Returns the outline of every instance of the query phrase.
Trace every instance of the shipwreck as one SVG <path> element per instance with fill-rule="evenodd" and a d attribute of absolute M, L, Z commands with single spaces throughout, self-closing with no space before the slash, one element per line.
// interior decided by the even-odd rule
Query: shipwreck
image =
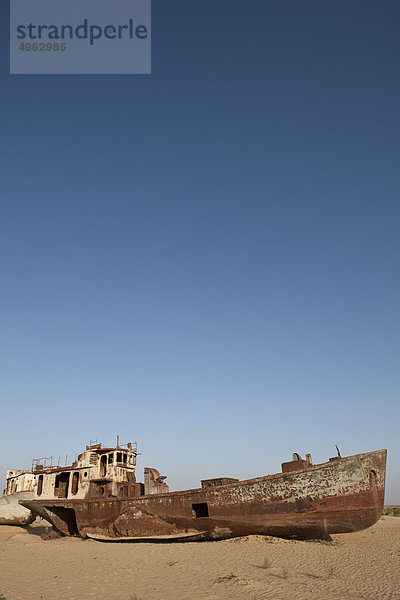
<path fill-rule="evenodd" d="M 316 537 L 361 530 L 373 525 L 381 516 L 384 499 L 386 460 L 386 449 L 346 457 L 336 456 L 321 464 L 313 465 L 310 454 L 303 459 L 295 453 L 292 461 L 282 463 L 282 472 L 246 480 L 225 477 L 202 480 L 200 488 L 181 491 L 170 491 L 164 477 L 154 468 L 145 467 L 143 483 L 136 481 L 137 446 L 130 443 L 121 448 L 117 442 L 117 447 L 105 447 L 100 444 L 90 444 L 71 466 L 43 468 L 37 464 L 34 473 L 34 488 L 32 497 L 19 500 L 23 507 L 51 523 L 56 531 L 63 535 L 72 535 L 107 541 L 207 540 L 254 534 L 278 536 Z"/>
<path fill-rule="evenodd" d="M 9 469 L 6 474 L 6 486 L 3 491 L 3 495 L 0 499 L 0 525 L 17 525 L 22 526 L 30 524 L 35 518 L 31 511 L 19 504 L 19 500 L 26 500 L 33 497 L 36 484 L 36 476 L 33 470 L 27 470 Z"/>

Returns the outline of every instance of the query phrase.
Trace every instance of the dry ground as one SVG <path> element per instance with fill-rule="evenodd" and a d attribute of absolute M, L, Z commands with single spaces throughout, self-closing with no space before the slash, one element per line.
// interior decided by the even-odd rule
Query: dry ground
<path fill-rule="evenodd" d="M 217 600 L 221 599 L 326 600 L 360 599 L 369 600 L 400 600 L 400 518 L 385 516 L 373 527 L 363 532 L 333 536 L 332 542 L 292 541 L 254 536 L 223 541 L 194 543 L 141 544 L 104 543 L 74 538 L 62 538 L 45 541 L 39 536 L 44 530 L 42 522 L 27 530 L 15 527 L 0 526 L 0 600 Z"/>

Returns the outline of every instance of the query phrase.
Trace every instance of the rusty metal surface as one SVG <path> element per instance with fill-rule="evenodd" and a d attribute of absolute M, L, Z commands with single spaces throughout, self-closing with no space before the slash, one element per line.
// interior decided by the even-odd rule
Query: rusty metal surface
<path fill-rule="evenodd" d="M 253 534 L 261 534 L 283 536 L 315 536 L 356 531 L 372 526 L 380 517 L 383 508 L 385 481 L 386 449 L 327 462 L 320 465 L 307 465 L 306 469 L 197 489 L 128 498 L 114 497 L 79 500 L 35 500 L 23 503 L 27 508 L 32 508 L 49 521 L 63 534 L 78 534 L 82 536 L 102 536 L 106 538 L 163 539 L 182 539 L 186 534 L 196 536 L 200 539 L 211 539 Z"/>
<path fill-rule="evenodd" d="M 303 470 L 311 466 L 309 462 L 305 460 L 300 459 L 298 460 L 282 463 L 281 468 L 282 466 L 282 472 L 284 473 L 296 471 Z"/>
<path fill-rule="evenodd" d="M 212 487 L 224 485 L 235 482 L 238 482 L 239 480 L 235 478 L 225 477 L 221 477 L 219 478 L 214 478 L 210 479 L 202 480 L 201 481 L 202 488 Z"/>

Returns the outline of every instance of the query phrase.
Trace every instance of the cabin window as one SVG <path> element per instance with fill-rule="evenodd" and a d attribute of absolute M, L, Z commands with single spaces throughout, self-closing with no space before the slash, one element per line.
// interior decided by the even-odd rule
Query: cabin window
<path fill-rule="evenodd" d="M 79 472 L 74 472 L 73 474 L 71 490 L 72 494 L 76 494 L 78 490 L 79 484 Z"/>
<path fill-rule="evenodd" d="M 123 463 L 127 464 L 125 463 L 127 463 L 127 455 L 125 452 L 123 455 Z"/>
<path fill-rule="evenodd" d="M 60 498 L 66 498 L 68 497 L 68 493 L 69 479 L 70 475 L 69 472 L 63 472 L 57 475 L 56 474 L 55 485 L 55 495 Z"/>
<path fill-rule="evenodd" d="M 86 478 L 88 474 L 87 472 L 84 472 L 84 477 Z"/>
<path fill-rule="evenodd" d="M 104 495 L 105 493 L 105 488 L 102 486 L 101 485 L 99 492 L 100 490 L 100 495 Z"/>
<path fill-rule="evenodd" d="M 105 477 L 107 472 L 107 455 L 103 455 L 101 458 L 101 464 L 100 475 L 101 477 Z"/>
<path fill-rule="evenodd" d="M 116 461 L 117 463 L 121 463 L 122 461 L 122 454 L 121 452 L 117 452 L 117 456 Z"/>
<path fill-rule="evenodd" d="M 108 459 L 108 463 L 111 464 L 113 463 L 114 455 L 112 452 L 110 455 L 109 453 Z"/>
<path fill-rule="evenodd" d="M 196 518 L 208 517 L 209 515 L 208 508 L 208 504 L 206 503 L 195 503 L 197 504 L 192 504 L 193 517 Z"/>
<path fill-rule="evenodd" d="M 43 475 L 40 475 L 38 479 L 37 494 L 39 497 L 42 493 L 43 489 Z"/>

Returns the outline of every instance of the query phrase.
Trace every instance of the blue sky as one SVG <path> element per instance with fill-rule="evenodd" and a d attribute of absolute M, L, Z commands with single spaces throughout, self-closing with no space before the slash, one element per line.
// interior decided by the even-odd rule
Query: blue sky
<path fill-rule="evenodd" d="M 295 0 L 164 2 L 152 0 L 152 76 L 8 76 L 8 12 L 2 3 L 0 124 L 1 128 L 1 404 L 0 469 L 28 467 L 33 457 L 75 455 L 91 438 L 111 444 L 119 433 L 122 441 L 137 440 L 141 451 L 139 476 L 144 465 L 159 468 L 173 488 L 194 487 L 203 478 L 221 475 L 247 477 L 276 472 L 293 451 L 310 452 L 318 463 L 335 454 L 336 443 L 344 455 L 386 447 L 389 451 L 387 502 L 400 504 L 399 381 L 399 27 L 399 2 Z"/>

